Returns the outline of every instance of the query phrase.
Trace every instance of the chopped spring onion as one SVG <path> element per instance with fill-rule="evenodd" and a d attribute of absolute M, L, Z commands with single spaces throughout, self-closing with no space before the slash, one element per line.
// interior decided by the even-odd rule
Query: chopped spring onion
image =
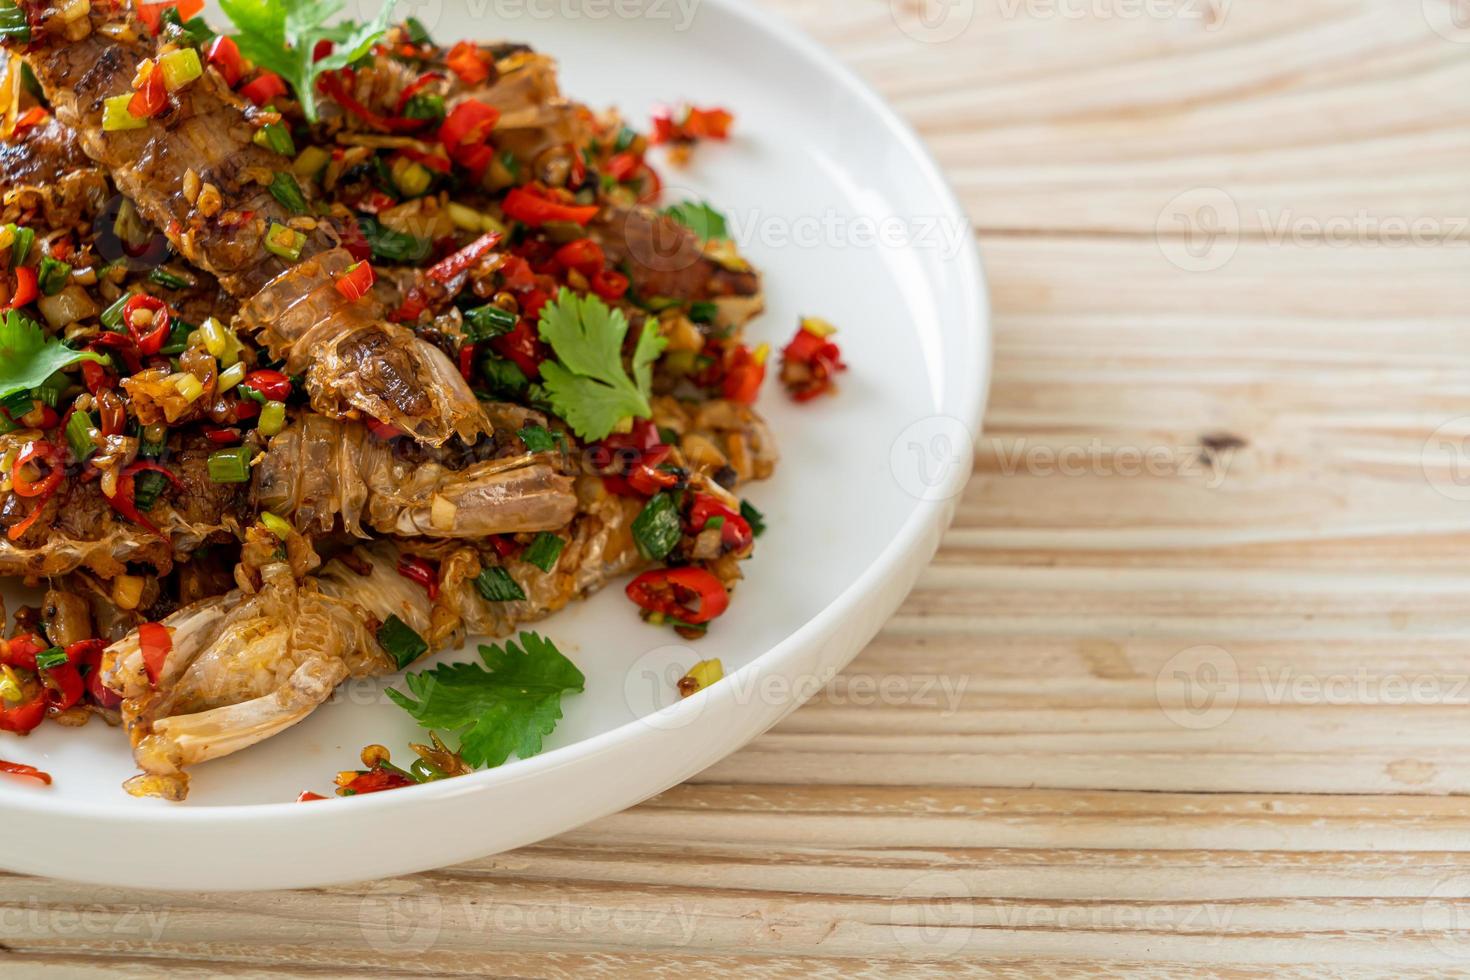
<path fill-rule="evenodd" d="M 372 250 L 374 257 L 409 264 L 421 262 L 432 253 L 432 242 L 386 228 L 372 216 L 359 216 L 359 225 Z"/>
<path fill-rule="evenodd" d="M 140 454 L 149 457 L 157 457 L 165 451 L 168 434 L 168 428 L 163 423 L 153 423 L 142 427 L 140 434 Z"/>
<path fill-rule="evenodd" d="M 271 195 L 294 214 L 301 215 L 307 214 L 309 210 L 306 200 L 296 179 L 290 172 L 282 171 L 276 174 L 269 188 Z"/>
<path fill-rule="evenodd" d="M 181 396 L 191 404 L 199 399 L 204 393 L 203 385 L 196 376 L 188 372 L 181 372 L 174 376 L 174 386 Z"/>
<path fill-rule="evenodd" d="M 200 327 L 200 335 L 210 355 L 216 358 L 222 357 L 227 349 L 228 345 L 225 328 L 216 317 L 207 317 Z"/>
<path fill-rule="evenodd" d="M 250 465 L 252 452 L 248 445 L 219 450 L 211 453 L 207 459 L 207 472 L 211 482 L 219 484 L 246 483 L 250 478 Z"/>
<path fill-rule="evenodd" d="M 150 282 L 172 289 L 186 289 L 192 287 L 195 283 L 191 280 L 170 271 L 161 266 L 152 270 L 148 277 Z"/>
<path fill-rule="evenodd" d="M 524 553 L 523 560 L 540 568 L 543 572 L 550 573 L 555 567 L 566 544 L 564 539 L 550 532 L 541 532 Z"/>
<path fill-rule="evenodd" d="M 420 93 L 412 96 L 406 105 L 402 114 L 406 118 L 428 120 L 437 122 L 444 119 L 446 112 L 444 98 L 440 95 L 432 93 Z"/>
<path fill-rule="evenodd" d="M 662 560 L 672 551 L 682 535 L 682 529 L 675 498 L 667 493 L 659 493 L 649 500 L 632 524 L 632 532 L 639 551 L 646 557 L 653 560 Z"/>
<path fill-rule="evenodd" d="M 416 198 L 428 192 L 434 177 L 428 168 L 417 162 L 401 158 L 394 162 L 392 169 L 392 177 L 394 185 L 405 198 Z"/>
<path fill-rule="evenodd" d="M 68 659 L 63 647 L 53 647 L 35 654 L 37 669 L 47 670 L 62 666 L 68 663 Z"/>
<path fill-rule="evenodd" d="M 163 72 L 165 87 L 171 92 L 177 91 L 202 76 L 203 70 L 198 53 L 195 49 L 186 47 L 169 52 L 161 57 L 159 65 Z"/>
<path fill-rule="evenodd" d="M 400 669 L 407 667 L 429 650 L 427 644 L 420 635 L 396 615 L 390 615 L 377 631 L 376 638 L 387 653 L 392 656 Z"/>
<path fill-rule="evenodd" d="M 286 540 L 293 530 L 292 525 L 283 518 L 269 511 L 263 511 L 260 516 L 261 523 L 279 539 Z"/>
<path fill-rule="evenodd" d="M 741 500 L 739 514 L 749 525 L 754 536 L 759 537 L 766 529 L 763 513 L 757 509 L 747 501 Z"/>
<path fill-rule="evenodd" d="M 520 585 L 514 580 L 506 569 L 498 566 L 492 566 L 482 570 L 475 580 L 475 585 L 480 595 L 488 601 L 495 602 L 524 600 L 526 596 Z"/>
<path fill-rule="evenodd" d="M 8 395 L 0 400 L 0 408 L 13 419 L 19 419 L 28 414 L 34 409 L 37 398 L 30 390 L 23 390 Z"/>
<path fill-rule="evenodd" d="M 27 17 L 25 13 L 14 0 L 4 0 L 0 5 L 0 38 L 7 38 L 23 44 L 31 41 L 31 31 Z"/>
<path fill-rule="evenodd" d="M 65 434 L 75 460 L 80 463 L 85 461 L 97 450 L 91 435 L 95 429 L 95 421 L 89 412 L 75 411 L 69 419 L 65 430 Z"/>
<path fill-rule="evenodd" d="M 243 381 L 247 373 L 247 365 L 243 362 L 238 362 L 221 372 L 218 377 L 217 388 L 218 393 L 222 394 L 232 389 Z"/>
<path fill-rule="evenodd" d="M 709 324 L 714 322 L 717 316 L 718 308 L 714 302 L 706 301 L 697 301 L 691 304 L 689 315 L 691 321 L 701 324 Z"/>
<path fill-rule="evenodd" d="M 172 356 L 181 354 L 188 349 L 190 336 L 195 330 L 194 325 L 182 320 L 175 318 L 171 324 L 169 336 L 164 344 L 160 349 L 160 353 Z"/>
<path fill-rule="evenodd" d="M 131 298 L 132 293 L 124 293 L 100 314 L 100 320 L 104 327 L 114 331 L 122 331 L 123 327 L 122 320 L 124 307 Z"/>
<path fill-rule="evenodd" d="M 48 377 L 42 384 L 34 390 L 34 394 L 44 404 L 52 408 L 59 407 L 62 394 L 69 384 L 67 377 L 62 372 L 57 372 Z"/>
<path fill-rule="evenodd" d="M 413 17 L 407 17 L 404 23 L 404 27 L 408 34 L 410 41 L 416 45 L 432 45 L 433 41 L 427 29 L 422 22 Z"/>
<path fill-rule="evenodd" d="M 296 153 L 295 145 L 290 131 L 283 123 L 270 123 L 257 130 L 251 140 L 256 144 L 284 156 L 294 157 Z"/>
<path fill-rule="evenodd" d="M 265 236 L 264 244 L 268 251 L 290 262 L 298 261 L 306 242 L 306 236 L 301 232 L 283 225 L 273 223 Z"/>
<path fill-rule="evenodd" d="M 279 401 L 267 401 L 261 409 L 257 426 L 259 432 L 265 436 L 273 436 L 279 433 L 284 427 L 286 415 L 285 404 Z"/>
<path fill-rule="evenodd" d="M 130 112 L 128 106 L 133 97 L 130 93 L 104 99 L 103 124 L 103 132 L 111 132 L 140 129 L 147 126 L 148 118 L 135 116 Z"/>
<path fill-rule="evenodd" d="M 331 157 L 330 152 L 320 147 L 313 145 L 303 149 L 292 165 L 291 170 L 298 177 L 308 179 L 314 178 L 318 174 L 330 163 Z"/>
<path fill-rule="evenodd" d="M 518 434 L 521 440 L 528 450 L 532 452 L 545 452 L 554 451 L 557 447 L 557 439 L 545 426 L 529 425 L 519 430 Z"/>
<path fill-rule="evenodd" d="M 518 397 L 528 389 L 529 382 L 526 376 L 516 364 L 508 359 L 499 357 L 491 353 L 485 353 L 479 361 L 480 372 L 486 383 L 488 392 L 493 398 Z"/>
<path fill-rule="evenodd" d="M 154 471 L 144 471 L 137 474 L 134 478 L 134 504 L 140 512 L 150 511 L 164 490 L 170 486 L 170 481 L 166 476 Z"/>
<path fill-rule="evenodd" d="M 72 269 L 71 265 L 48 256 L 43 256 L 38 271 L 38 283 L 42 293 L 47 296 L 53 296 L 60 292 L 68 283 Z"/>
<path fill-rule="evenodd" d="M 479 342 L 503 335 L 514 329 L 518 321 L 518 316 L 492 303 L 465 311 L 463 315 L 467 336 L 474 342 Z"/>
<path fill-rule="evenodd" d="M 637 132 L 624 124 L 620 129 L 614 147 L 614 152 L 622 152 L 628 149 L 637 137 Z"/>
<path fill-rule="evenodd" d="M 28 227 L 11 224 L 6 227 L 13 237 L 12 254 L 12 266 L 18 266 L 24 263 L 30 252 L 35 236 L 34 230 Z"/>

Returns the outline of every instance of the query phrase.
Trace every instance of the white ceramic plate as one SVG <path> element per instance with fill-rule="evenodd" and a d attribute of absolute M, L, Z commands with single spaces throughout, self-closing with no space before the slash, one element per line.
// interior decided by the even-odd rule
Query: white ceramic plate
<path fill-rule="evenodd" d="M 0 865 L 12 870 L 113 885 L 203 890 L 316 886 L 428 869 L 527 844 L 636 803 L 697 773 L 773 725 L 848 662 L 899 604 L 933 553 L 968 473 L 989 371 L 988 316 L 980 264 L 963 214 L 925 150 L 873 93 L 821 50 L 769 16 L 731 0 L 647 3 L 636 20 L 605 16 L 614 4 L 498 4 L 422 0 L 412 9 L 439 40 L 520 38 L 560 58 L 565 91 L 594 105 L 614 104 L 642 122 L 656 103 L 682 100 L 729 106 L 738 117 L 733 142 L 701 148 L 688 170 L 664 168 L 674 192 L 707 198 L 727 213 L 742 251 L 766 273 L 768 311 L 749 331 L 753 342 L 785 343 L 802 314 L 822 315 L 839 326 L 848 369 L 839 396 L 797 407 L 768 379 L 763 404 L 785 457 L 774 478 L 747 491 L 770 522 L 728 613 L 696 644 L 642 623 L 618 586 L 539 625 L 587 674 L 587 692 L 564 699 L 565 718 L 542 755 L 467 777 L 366 797 L 297 805 L 302 789 L 330 795 L 335 771 L 355 767 L 361 746 L 379 741 L 400 753 L 423 733 L 370 682 L 346 688 L 302 724 L 270 742 L 195 770 L 190 800 L 181 805 L 129 798 L 119 785 L 135 771 L 122 733 L 95 721 L 79 731 L 47 724 L 27 739 L 0 736 L 0 758 L 37 765 L 57 777 L 53 787 L 0 778 Z M 680 703 L 671 684 L 693 661 L 721 658 L 727 680 Z M 490 17 L 501 5 L 523 17 Z"/>

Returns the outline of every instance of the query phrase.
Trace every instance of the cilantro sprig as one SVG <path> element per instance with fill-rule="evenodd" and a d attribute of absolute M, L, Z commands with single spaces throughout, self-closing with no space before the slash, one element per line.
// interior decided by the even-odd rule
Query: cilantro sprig
<path fill-rule="evenodd" d="M 65 346 L 59 339 L 48 338 L 39 324 L 16 310 L 11 310 L 0 321 L 0 398 L 39 387 L 58 370 L 81 361 L 108 363 L 108 357 L 94 352 L 74 350 Z"/>
<path fill-rule="evenodd" d="M 341 11 L 345 0 L 221 0 L 221 6 L 240 32 L 234 39 L 241 53 L 262 68 L 275 72 L 293 86 L 304 113 L 309 121 L 317 121 L 316 78 L 324 72 L 342 69 L 366 55 L 386 32 L 393 3 L 385 3 L 373 21 L 362 25 L 346 22 L 328 25 Z M 313 49 L 322 39 L 335 42 L 333 53 L 313 62 Z"/>
<path fill-rule="evenodd" d="M 459 755 L 475 768 L 502 765 L 512 753 L 523 759 L 541 752 L 544 738 L 562 717 L 561 698 L 568 693 L 581 693 L 586 682 L 583 673 L 556 648 L 555 643 L 533 632 L 521 632 L 519 646 L 514 642 L 478 647 L 484 666 L 474 663 L 444 664 L 427 671 L 405 675 L 411 696 L 390 688 L 387 695 L 426 728 L 460 734 Z"/>
<path fill-rule="evenodd" d="M 540 337 L 549 344 L 557 358 L 541 364 L 542 381 L 551 406 L 581 438 L 593 441 L 607 437 L 625 418 L 650 416 L 651 367 L 667 344 L 652 319 L 646 320 L 632 356 L 632 377 L 624 369 L 622 349 L 630 325 L 622 311 L 610 307 L 595 295 L 579 296 L 563 286 L 555 299 L 542 306 L 539 322 Z"/>
<path fill-rule="evenodd" d="M 663 213 L 688 228 L 702 241 L 729 239 L 727 221 L 724 215 L 710 206 L 707 202 L 688 200 L 666 208 Z"/>

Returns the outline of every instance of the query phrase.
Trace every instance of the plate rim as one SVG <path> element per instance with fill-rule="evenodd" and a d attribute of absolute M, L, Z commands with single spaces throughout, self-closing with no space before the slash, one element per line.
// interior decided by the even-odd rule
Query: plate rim
<path fill-rule="evenodd" d="M 920 168 L 917 175 L 944 211 L 942 218 L 959 221 L 967 231 L 958 253 L 945 261 L 959 273 L 954 288 L 965 311 L 964 336 L 973 347 L 974 361 L 968 384 L 946 391 L 935 412 L 960 421 L 977 441 L 992 378 L 992 315 L 987 276 L 971 222 L 959 198 L 934 157 L 912 127 L 867 82 L 779 12 L 737 0 L 701 0 L 802 56 L 883 122 L 886 132 Z M 656 730 L 644 717 L 536 756 L 453 779 L 337 801 L 333 807 L 303 807 L 295 801 L 188 806 L 128 806 L 113 802 L 80 802 L 38 793 L 5 794 L 4 808 L 34 816 L 58 816 L 70 820 L 108 820 L 112 830 L 187 824 L 229 824 L 243 820 L 293 823 L 341 819 L 344 807 L 352 807 L 354 816 L 429 806 L 451 798 L 477 794 L 550 770 L 584 762 Z M 799 655 L 812 637 L 831 634 L 842 619 L 879 594 L 895 569 L 912 559 L 948 526 L 958 497 L 971 473 L 971 465 L 955 467 L 930 501 L 921 500 L 867 569 L 812 617 L 731 675 L 742 683 L 716 685 L 661 710 L 659 728 L 677 726 L 756 683 Z M 749 741 L 729 746 L 719 757 L 724 759 Z M 793 700 L 771 723 L 803 702 Z M 846 655 L 837 670 L 861 650 Z"/>

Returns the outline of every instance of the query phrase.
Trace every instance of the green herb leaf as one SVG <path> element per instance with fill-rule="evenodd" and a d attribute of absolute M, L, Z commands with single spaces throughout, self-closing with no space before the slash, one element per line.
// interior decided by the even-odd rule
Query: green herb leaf
<path fill-rule="evenodd" d="M 633 357 L 633 376 L 631 380 L 623 367 L 622 348 L 630 324 L 621 310 L 610 308 L 597 296 L 580 297 L 564 287 L 554 300 L 542 306 L 538 333 L 551 347 L 558 360 L 541 364 L 542 381 L 555 412 L 568 422 L 580 438 L 600 441 L 628 417 L 647 417 L 652 413 L 649 401 L 652 365 L 667 344 L 651 320 L 644 323 Z"/>
<path fill-rule="evenodd" d="M 530 631 L 520 633 L 520 647 L 514 641 L 478 648 L 484 664 L 460 663 L 441 665 L 431 670 L 405 676 L 409 694 L 389 689 L 388 696 L 425 728 L 456 733 L 460 736 L 459 754 L 473 767 L 493 767 L 504 763 L 512 753 L 523 759 L 536 755 L 562 716 L 561 699 L 565 694 L 582 692 L 586 677 L 547 639 Z"/>
<path fill-rule="evenodd" d="M 17 311 L 11 310 L 0 322 L 0 397 L 37 388 L 58 370 L 81 361 L 92 361 L 104 364 L 110 363 L 106 356 L 87 351 L 76 351 L 67 347 L 58 339 L 46 337 L 40 325 Z"/>
<path fill-rule="evenodd" d="M 740 514 L 749 525 L 754 536 L 758 537 L 766 531 L 766 526 L 763 513 L 756 508 L 747 501 L 742 500 L 740 504 Z"/>
<path fill-rule="evenodd" d="M 276 174 L 269 188 L 270 192 L 277 200 L 294 214 L 301 215 L 308 213 L 309 208 L 299 185 L 294 176 L 290 172 L 281 171 Z"/>
<path fill-rule="evenodd" d="M 493 566 L 481 571 L 475 581 L 475 586 L 482 597 L 491 602 L 518 601 L 526 599 L 526 593 L 505 568 Z"/>
<path fill-rule="evenodd" d="M 317 122 L 316 78 L 324 72 L 338 70 L 362 58 L 385 33 L 393 5 L 386 2 L 372 22 L 359 26 L 346 21 L 329 27 L 328 22 L 341 12 L 345 0 L 222 0 L 221 6 L 240 32 L 234 38 L 242 54 L 261 67 L 277 73 L 292 85 L 308 121 Z M 313 62 L 314 46 L 321 40 L 334 41 L 333 53 Z"/>
<path fill-rule="evenodd" d="M 390 615 L 377 631 L 376 637 L 386 652 L 393 656 L 399 668 L 403 669 L 428 651 L 427 644 L 420 635 L 396 615 Z"/>
<path fill-rule="evenodd" d="M 631 530 L 639 551 L 650 560 L 662 560 L 674 549 L 683 534 L 677 506 L 672 495 L 661 492 L 649 500 L 632 524 Z"/>
<path fill-rule="evenodd" d="M 729 238 L 725 216 L 714 209 L 706 202 L 686 201 L 666 208 L 663 213 L 692 230 L 701 241 L 707 241 L 711 239 L 725 239 Z"/>
<path fill-rule="evenodd" d="M 554 451 L 557 447 L 557 441 L 552 432 L 543 426 L 526 426 L 518 432 L 519 437 L 528 450 L 532 452 L 545 452 Z"/>
<path fill-rule="evenodd" d="M 549 573 L 554 569 L 566 544 L 564 539 L 550 532 L 541 532 L 524 553 L 523 560 L 539 568 L 544 572 Z"/>
<path fill-rule="evenodd" d="M 395 262 L 420 263 L 432 253 L 432 245 L 430 241 L 395 231 L 383 225 L 371 216 L 359 215 L 358 223 L 375 257 Z"/>

